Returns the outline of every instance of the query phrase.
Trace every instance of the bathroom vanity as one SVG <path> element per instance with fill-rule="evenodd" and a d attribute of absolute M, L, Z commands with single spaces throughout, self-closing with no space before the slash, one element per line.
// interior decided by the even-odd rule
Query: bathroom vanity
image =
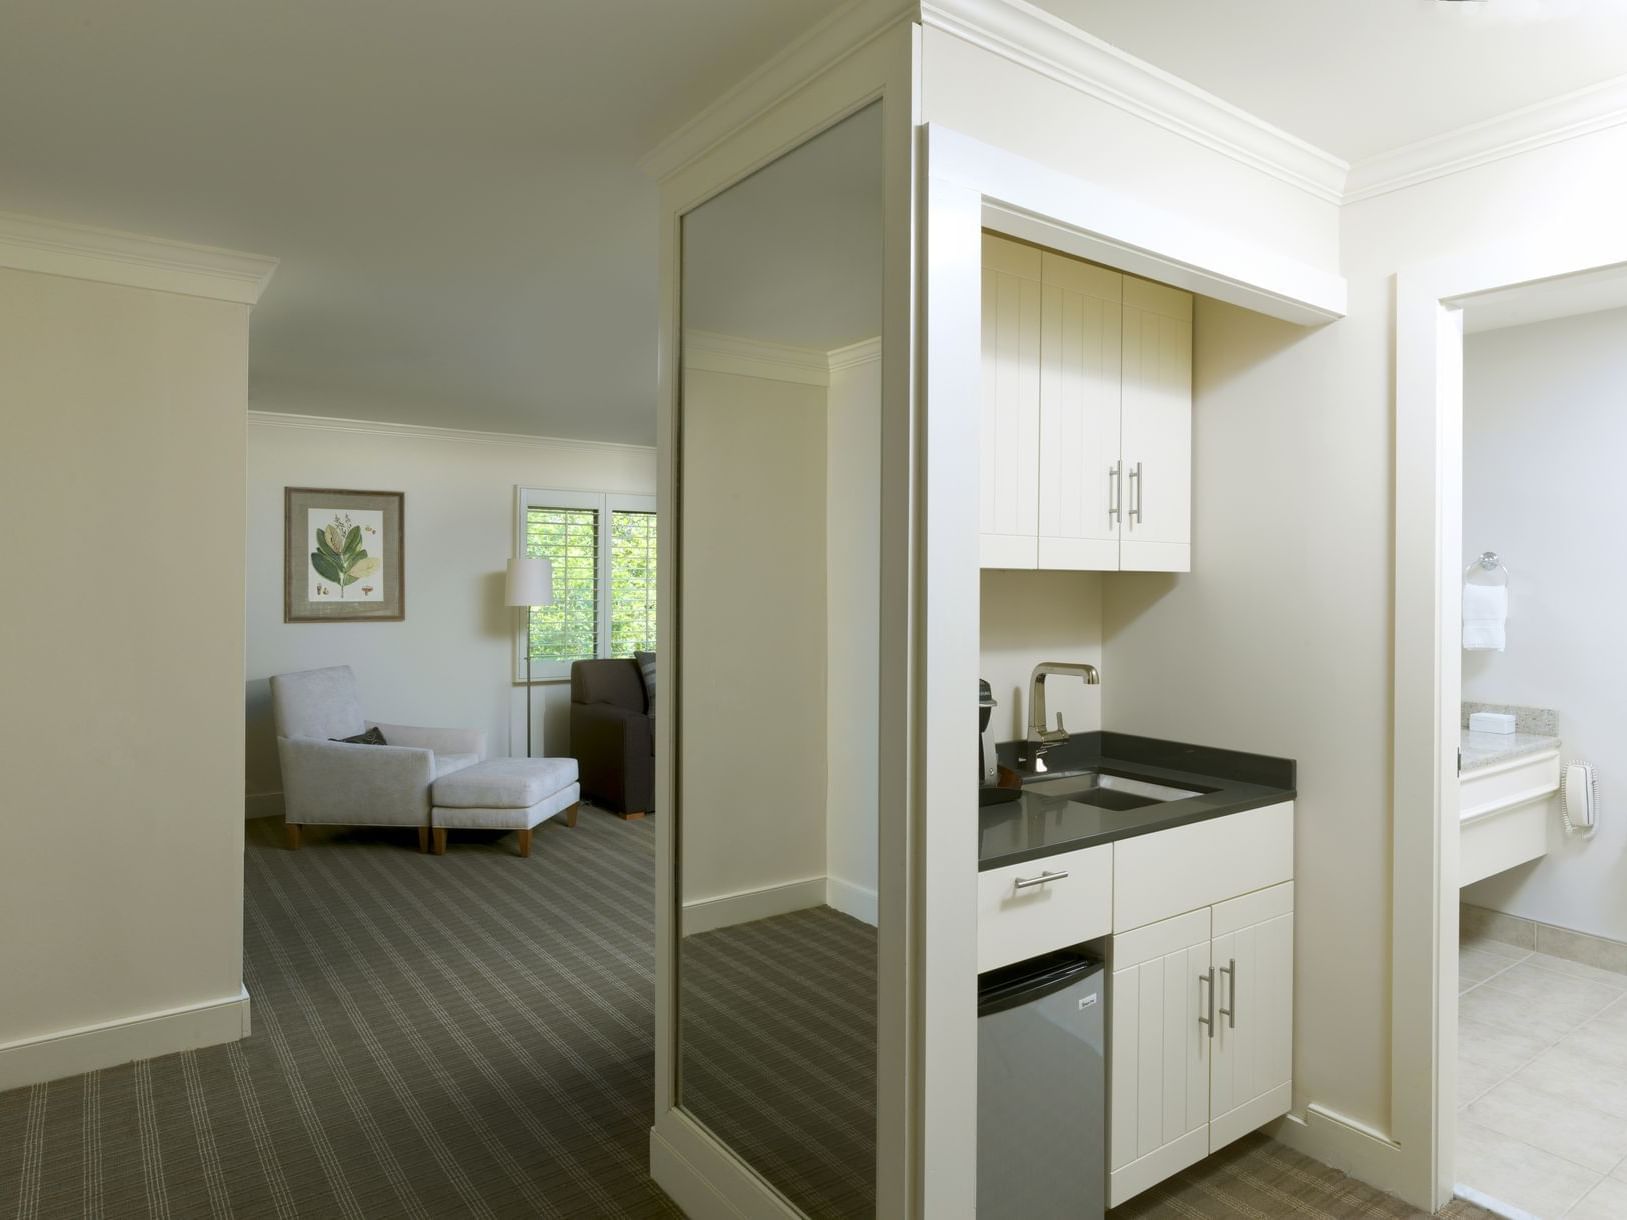
<path fill-rule="evenodd" d="M 1000 761 L 1025 781 L 1021 798 L 980 810 L 978 966 L 980 973 L 1086 941 L 1105 956 L 1108 971 L 1107 1206 L 1115 1206 L 1288 1110 L 1291 1098 L 1294 762 L 1108 732 L 1090 732 L 1035 753 L 1028 743 L 1001 744 Z"/>
<path fill-rule="evenodd" d="M 1557 735 L 1555 714 L 1548 709 L 1508 708 L 1518 719 L 1515 733 L 1471 732 L 1467 722 L 1472 710 L 1490 705 L 1464 703 L 1459 756 L 1460 792 L 1460 887 L 1468 885 L 1544 855 L 1548 849 L 1548 834 L 1561 777 L 1561 740 Z"/>

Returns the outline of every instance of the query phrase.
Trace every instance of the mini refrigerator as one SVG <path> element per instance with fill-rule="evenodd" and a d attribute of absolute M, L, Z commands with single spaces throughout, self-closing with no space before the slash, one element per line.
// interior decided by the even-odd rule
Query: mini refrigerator
<path fill-rule="evenodd" d="M 1097 1220 L 1104 1215 L 1106 1191 L 1104 1021 L 1105 975 L 1101 962 L 1077 950 L 1066 950 L 991 971 L 979 978 L 977 1201 L 978 1220 Z"/>

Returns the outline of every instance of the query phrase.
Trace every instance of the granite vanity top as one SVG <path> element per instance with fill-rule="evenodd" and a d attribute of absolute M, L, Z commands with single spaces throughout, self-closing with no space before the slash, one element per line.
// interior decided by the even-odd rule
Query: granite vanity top
<path fill-rule="evenodd" d="M 1465 728 L 1461 730 L 1461 770 L 1463 774 L 1516 758 L 1559 748 L 1562 740 L 1555 736 L 1518 732 L 1511 734 L 1473 732 Z"/>
<path fill-rule="evenodd" d="M 1291 800 L 1295 798 L 1296 768 L 1294 761 L 1108 732 L 1080 733 L 1042 754 L 1043 773 L 1026 755 L 1026 742 L 1004 743 L 998 746 L 1000 762 L 1029 780 L 1057 778 L 1082 771 L 1097 770 L 1161 784 L 1201 790 L 1197 795 L 1126 810 L 1101 808 L 1064 797 L 1025 792 L 1019 800 L 980 809 L 979 871 L 1023 862 Z"/>
<path fill-rule="evenodd" d="M 1461 756 L 1460 773 L 1466 773 L 1516 758 L 1559 748 L 1562 744 L 1557 732 L 1557 715 L 1553 709 L 1464 701 L 1461 707 Z M 1515 716 L 1516 733 L 1511 734 L 1472 732 L 1467 728 L 1469 717 L 1473 712 L 1498 712 Z"/>

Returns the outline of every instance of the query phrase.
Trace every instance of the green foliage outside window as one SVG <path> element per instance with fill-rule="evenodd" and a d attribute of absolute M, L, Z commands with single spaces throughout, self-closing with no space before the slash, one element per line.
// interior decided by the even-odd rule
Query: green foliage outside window
<path fill-rule="evenodd" d="M 598 592 L 600 585 L 599 513 L 596 509 L 529 508 L 526 519 L 526 554 L 552 561 L 554 604 L 531 609 L 529 644 L 533 660 L 563 662 L 600 656 Z M 656 517 L 654 513 L 616 510 L 611 512 L 609 557 L 610 637 L 607 655 L 623 657 L 655 648 L 656 614 Z"/>
<path fill-rule="evenodd" d="M 611 517 L 611 609 L 610 656 L 629 657 L 636 651 L 654 651 L 656 646 L 656 515 L 648 512 L 614 511 Z"/>

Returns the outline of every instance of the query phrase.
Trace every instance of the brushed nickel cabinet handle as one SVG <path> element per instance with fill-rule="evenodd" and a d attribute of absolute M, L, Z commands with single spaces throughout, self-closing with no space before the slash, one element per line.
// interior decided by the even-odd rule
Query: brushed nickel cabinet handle
<path fill-rule="evenodd" d="M 1231 958 L 1227 967 L 1220 968 L 1220 973 L 1227 976 L 1228 984 L 1229 1006 L 1219 1008 L 1219 1013 L 1227 1018 L 1228 1028 L 1235 1028 L 1235 1021 L 1237 998 L 1237 975 L 1235 958 Z"/>
<path fill-rule="evenodd" d="M 1137 524 L 1141 524 L 1143 520 L 1142 510 L 1144 499 L 1144 491 L 1145 483 L 1142 463 L 1138 461 L 1129 476 L 1132 487 L 1132 500 L 1130 514 L 1130 519 Z"/>
<path fill-rule="evenodd" d="M 1013 885 L 1017 889 L 1024 889 L 1042 886 L 1051 882 L 1066 879 L 1070 875 L 1068 870 L 1060 870 L 1058 871 L 1044 871 L 1038 877 L 1022 878 L 1016 878 Z"/>
<path fill-rule="evenodd" d="M 1215 983 L 1216 970 L 1212 965 L 1206 973 L 1198 976 L 1200 990 L 1206 982 L 1208 987 L 1207 1017 L 1199 1016 L 1197 1020 L 1200 1025 L 1207 1026 L 1208 1036 L 1212 1040 L 1215 1035 L 1215 1016 L 1216 1012 Z"/>
<path fill-rule="evenodd" d="M 1121 517 L 1122 499 L 1121 462 L 1113 464 L 1109 469 L 1108 519 L 1110 526 L 1118 524 Z"/>

